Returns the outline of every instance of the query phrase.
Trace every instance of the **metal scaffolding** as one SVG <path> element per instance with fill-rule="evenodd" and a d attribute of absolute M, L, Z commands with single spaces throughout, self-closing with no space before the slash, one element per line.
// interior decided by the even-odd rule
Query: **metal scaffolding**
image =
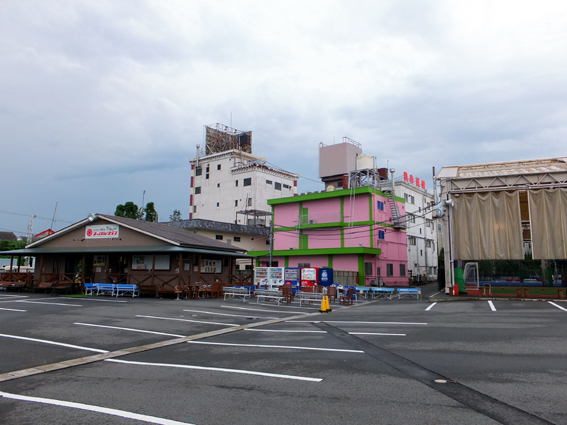
<path fill-rule="evenodd" d="M 246 132 L 235 129 L 219 123 L 215 123 L 217 124 L 205 126 L 205 133 L 206 155 L 223 152 L 235 149 L 243 152 L 252 153 L 252 132 L 250 131 Z"/>

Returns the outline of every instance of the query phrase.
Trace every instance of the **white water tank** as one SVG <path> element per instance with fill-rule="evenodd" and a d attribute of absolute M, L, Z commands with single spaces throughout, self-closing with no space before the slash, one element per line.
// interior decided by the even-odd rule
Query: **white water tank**
<path fill-rule="evenodd" d="M 375 166 L 374 165 L 373 157 L 369 155 L 358 155 L 357 158 L 357 170 L 371 169 Z"/>

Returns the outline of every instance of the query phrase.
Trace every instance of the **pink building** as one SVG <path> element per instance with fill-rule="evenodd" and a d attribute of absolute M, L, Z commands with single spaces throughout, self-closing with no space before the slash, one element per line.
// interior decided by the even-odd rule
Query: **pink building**
<path fill-rule="evenodd" d="M 361 187 L 354 189 L 344 189 L 269 200 L 273 214 L 273 242 L 272 265 L 282 267 L 330 267 L 336 270 L 358 271 L 359 285 L 370 285 L 372 281 L 381 282 L 387 286 L 407 286 L 407 242 L 405 228 L 395 222 L 392 216 L 392 209 L 397 208 L 400 216 L 405 216 L 405 205 L 404 200 L 371 187 Z M 269 251 L 248 253 L 258 256 L 257 265 L 266 264 L 269 260 Z"/>

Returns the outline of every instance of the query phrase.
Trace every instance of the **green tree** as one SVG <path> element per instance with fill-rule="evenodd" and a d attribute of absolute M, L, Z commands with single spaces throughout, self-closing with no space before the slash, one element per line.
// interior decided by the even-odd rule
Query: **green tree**
<path fill-rule="evenodd" d="M 170 221 L 174 222 L 183 220 L 182 219 L 182 216 L 180 210 L 176 209 L 175 209 L 172 215 L 169 216 Z"/>
<path fill-rule="evenodd" d="M 158 214 L 156 210 L 155 209 L 154 202 L 148 202 L 145 208 L 144 207 L 145 216 L 145 220 L 147 221 L 154 222 L 158 222 Z"/>
<path fill-rule="evenodd" d="M 128 218 L 135 219 L 139 219 L 138 214 L 138 207 L 134 202 L 130 201 L 129 201 L 124 204 L 119 204 L 116 208 L 116 210 L 114 214 L 115 216 Z"/>

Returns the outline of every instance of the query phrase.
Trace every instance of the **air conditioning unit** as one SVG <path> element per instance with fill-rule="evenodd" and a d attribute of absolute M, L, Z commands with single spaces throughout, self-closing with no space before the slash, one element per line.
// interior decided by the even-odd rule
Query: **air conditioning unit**
<path fill-rule="evenodd" d="M 308 220 L 308 224 L 316 224 L 316 220 Z"/>

